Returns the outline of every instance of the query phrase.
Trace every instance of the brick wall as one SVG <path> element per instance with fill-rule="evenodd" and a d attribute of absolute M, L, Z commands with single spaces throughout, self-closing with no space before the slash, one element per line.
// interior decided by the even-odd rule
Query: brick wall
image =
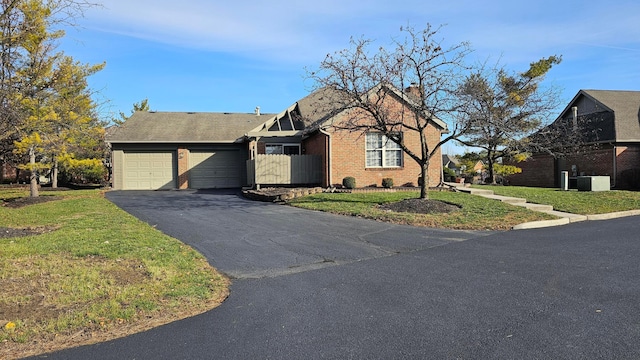
<path fill-rule="evenodd" d="M 177 178 L 178 184 L 177 183 L 178 189 L 188 189 L 189 185 L 188 181 L 189 177 L 188 171 L 189 169 L 189 150 L 180 146 L 177 150 L 177 156 L 178 180 Z"/>
<path fill-rule="evenodd" d="M 558 171 L 569 171 L 569 176 L 573 176 L 573 166 L 575 165 L 578 176 L 585 175 L 585 176 L 596 175 L 611 176 L 613 181 L 614 168 L 613 164 L 614 158 L 613 148 L 609 147 L 588 152 L 583 154 L 569 156 L 565 157 L 564 166 L 559 166 Z"/>
<path fill-rule="evenodd" d="M 522 173 L 512 175 L 507 178 L 510 185 L 519 186 L 544 187 L 555 187 L 554 162 L 554 158 L 549 155 L 535 155 L 524 161 L 516 164 L 512 164 L 522 169 Z"/>
<path fill-rule="evenodd" d="M 629 186 L 621 175 L 624 170 L 636 168 L 640 168 L 640 146 L 619 146 L 615 147 L 607 147 L 585 153 L 565 157 L 556 163 L 553 157 L 549 155 L 536 155 L 523 162 L 514 164 L 522 169 L 522 173 L 509 176 L 510 185 L 525 186 L 552 187 L 558 186 L 556 177 L 563 171 L 567 171 L 570 177 L 584 175 L 588 176 L 592 175 L 611 176 L 611 185 L 617 188 L 625 188 Z M 614 166 L 614 151 L 616 156 L 616 162 Z"/>
<path fill-rule="evenodd" d="M 395 186 L 417 186 L 420 173 L 420 166 L 411 158 L 403 152 L 403 166 L 399 168 L 366 168 L 366 152 L 365 135 L 361 132 L 351 132 L 344 130 L 337 130 L 332 132 L 331 147 L 332 161 L 331 165 L 333 185 L 341 185 L 344 177 L 353 176 L 358 187 L 373 186 L 381 186 L 383 178 L 392 178 Z M 442 159 L 440 149 L 431 160 L 428 173 L 430 186 L 435 186 L 439 184 L 441 175 Z M 418 132 L 406 131 L 403 135 L 403 142 L 413 151 L 420 154 L 420 138 Z M 431 126 L 427 129 L 427 143 L 433 146 L 440 140 L 440 133 L 435 127 Z"/>
<path fill-rule="evenodd" d="M 0 180 L 5 181 L 9 181 L 16 182 L 17 180 L 17 172 L 16 167 L 11 165 L 11 164 L 4 162 L 2 163 L 2 167 L 0 170 Z"/>
<path fill-rule="evenodd" d="M 616 170 L 617 174 L 616 181 L 616 188 L 634 188 L 638 185 L 629 183 L 629 179 L 622 175 L 625 170 L 636 169 L 640 169 L 640 146 L 636 145 L 631 146 L 620 146 L 616 147 L 616 157 L 617 155 Z"/>
<path fill-rule="evenodd" d="M 317 155 L 321 157 L 323 179 L 322 184 L 323 187 L 326 187 L 330 185 L 327 158 L 327 149 L 330 145 L 328 144 L 329 140 L 327 135 L 323 134 L 320 132 L 316 132 L 314 135 L 304 140 L 302 144 L 302 148 L 303 154 L 308 155 Z"/>

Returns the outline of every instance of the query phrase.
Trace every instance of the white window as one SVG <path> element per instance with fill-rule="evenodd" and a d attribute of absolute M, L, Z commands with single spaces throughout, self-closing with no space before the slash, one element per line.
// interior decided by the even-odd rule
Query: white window
<path fill-rule="evenodd" d="M 400 146 L 381 133 L 366 133 L 366 167 L 402 167 L 402 150 Z"/>
<path fill-rule="evenodd" d="M 275 154 L 296 155 L 300 155 L 300 144 L 265 144 L 265 154 Z"/>

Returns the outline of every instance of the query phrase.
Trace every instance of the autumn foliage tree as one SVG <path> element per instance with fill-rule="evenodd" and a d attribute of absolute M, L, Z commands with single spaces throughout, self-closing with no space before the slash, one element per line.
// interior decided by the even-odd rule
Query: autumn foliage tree
<path fill-rule="evenodd" d="M 0 113 L 1 127 L 7 131 L 0 140 L 5 144 L 13 142 L 12 153 L 27 159 L 20 167 L 30 172 L 30 196 L 38 196 L 37 174 L 46 169 L 54 169 L 54 186 L 59 159 L 69 155 L 74 146 L 78 147 L 87 136 L 101 140 L 102 125 L 98 120 L 86 81 L 87 77 L 101 69 L 104 65 L 89 66 L 77 63 L 70 57 L 56 50 L 60 38 L 64 36 L 64 31 L 59 29 L 60 25 L 71 24 L 75 16 L 79 16 L 90 3 L 74 0 L 1 0 L 3 13 L 0 19 L 1 36 L 2 80 L 0 87 Z"/>
<path fill-rule="evenodd" d="M 318 89 L 330 89 L 333 95 L 331 105 L 335 112 L 349 111 L 350 119 L 345 123 L 332 125 L 339 129 L 363 133 L 374 131 L 382 133 L 388 141 L 393 141 L 402 151 L 419 164 L 421 171 L 421 198 L 427 198 L 429 182 L 428 171 L 431 159 L 438 154 L 442 144 L 459 136 L 465 131 L 465 124 L 456 122 L 456 113 L 460 107 L 457 90 L 465 74 L 464 58 L 471 52 L 469 45 L 465 42 L 449 46 L 444 45 L 439 33 L 441 29 L 428 26 L 422 30 L 416 30 L 412 27 L 400 28 L 401 36 L 392 40 L 390 47 L 377 47 L 371 39 L 352 39 L 349 48 L 327 55 L 317 70 L 309 72 L 308 76 Z M 447 121 L 449 134 L 438 142 L 427 142 L 427 129 L 431 126 L 437 126 L 442 121 Z M 402 140 L 402 132 L 418 133 L 420 140 L 420 149 L 408 148 Z M 399 111 L 388 106 L 391 97 L 402 98 L 407 106 Z"/>
<path fill-rule="evenodd" d="M 561 62 L 561 56 L 551 56 L 532 63 L 527 71 L 515 74 L 503 68 L 480 69 L 469 75 L 460 88 L 460 94 L 465 105 L 464 114 L 465 121 L 468 125 L 466 136 L 458 140 L 465 145 L 482 149 L 485 156 L 485 164 L 489 173 L 489 178 L 492 183 L 496 182 L 496 166 L 501 158 L 521 158 L 529 152 L 538 151 L 546 145 L 541 142 L 532 142 L 530 135 L 534 134 L 548 124 L 548 120 L 559 105 L 558 91 L 553 87 L 542 87 L 541 83 L 551 68 Z M 514 169 L 499 168 L 501 172 Z"/>
<path fill-rule="evenodd" d="M 104 147 L 104 127 L 95 114 L 95 106 L 91 96 L 86 79 L 90 76 L 103 68 L 105 64 L 93 65 L 87 65 L 76 62 L 70 57 L 66 56 L 60 60 L 54 75 L 56 80 L 52 87 L 51 105 L 56 115 L 57 121 L 51 122 L 52 128 L 46 129 L 44 137 L 45 151 L 51 170 L 52 187 L 57 187 L 58 175 L 61 161 L 66 162 L 65 169 L 72 170 L 95 163 L 97 159 L 102 158 L 101 151 Z"/>

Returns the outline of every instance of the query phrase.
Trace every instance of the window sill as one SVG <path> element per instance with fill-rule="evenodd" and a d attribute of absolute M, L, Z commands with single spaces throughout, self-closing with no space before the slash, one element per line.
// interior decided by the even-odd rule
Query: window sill
<path fill-rule="evenodd" d="M 379 170 L 385 171 L 402 170 L 405 168 L 402 166 L 400 167 L 367 167 L 366 166 L 365 171 L 381 171 Z"/>

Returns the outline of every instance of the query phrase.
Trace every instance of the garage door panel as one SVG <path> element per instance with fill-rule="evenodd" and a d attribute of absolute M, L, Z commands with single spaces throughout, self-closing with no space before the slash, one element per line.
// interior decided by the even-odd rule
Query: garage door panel
<path fill-rule="evenodd" d="M 219 151 L 194 151 L 190 153 L 189 183 L 189 187 L 194 189 L 213 188 L 235 188 L 241 186 L 242 170 L 243 161 L 240 156 L 240 152 L 236 150 L 223 150 Z"/>
<path fill-rule="evenodd" d="M 123 188 L 128 190 L 171 189 L 175 188 L 175 157 L 174 152 L 125 152 L 124 157 L 124 181 Z"/>

